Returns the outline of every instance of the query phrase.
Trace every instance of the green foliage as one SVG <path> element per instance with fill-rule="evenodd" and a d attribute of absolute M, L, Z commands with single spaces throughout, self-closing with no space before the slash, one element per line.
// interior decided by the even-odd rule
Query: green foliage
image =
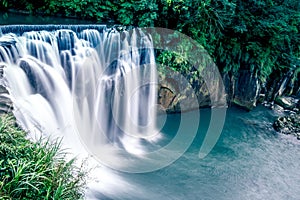
<path fill-rule="evenodd" d="M 181 75 L 186 75 L 190 73 L 188 72 L 195 71 L 195 69 L 193 69 L 193 65 L 190 64 L 187 57 L 178 53 L 169 51 L 158 51 L 157 53 L 158 55 L 156 59 L 157 63 L 159 64 L 158 69 L 162 72 L 166 71 L 167 70 L 166 68 L 170 69 L 174 71 L 179 71 L 183 74 Z"/>
<path fill-rule="evenodd" d="M 132 0 L 120 0 L 118 5 L 117 3 L 118 8 L 116 12 L 117 20 L 118 21 L 122 24 L 127 25 L 136 25 L 142 27 L 150 26 L 154 26 L 154 20 L 157 18 L 158 14 L 156 11 L 158 10 L 157 6 L 156 1 L 152 0 L 138 0 L 140 1 Z"/>
<path fill-rule="evenodd" d="M 0 120 L 0 199 L 79 199 L 83 197 L 83 192 L 84 178 L 85 174 L 79 166 L 79 168 L 74 164 L 75 160 L 73 159 L 67 162 L 65 160 L 66 153 L 60 150 L 60 142 L 51 143 L 49 140 L 41 140 L 34 143 L 26 139 L 25 140 L 26 133 L 15 126 L 13 117 L 2 116 Z"/>
<path fill-rule="evenodd" d="M 17 9 L 26 10 L 32 13 L 40 13 L 52 15 L 60 15 L 72 17 L 77 17 L 87 19 L 93 19 L 99 22 L 104 22 L 113 21 L 124 25 L 147 26 L 154 26 L 154 22 L 158 16 L 157 9 L 158 11 L 157 5 L 155 0 L 145 1 L 147 0 L 138 0 L 140 1 L 132 0 L 128 1 L 122 0 L 118 1 L 90 0 L 74 0 L 70 1 L 58 0 L 44 0 L 40 1 L 26 0 L 21 0 L 18 5 L 12 6 Z M 16 0 L 12 0 L 15 2 L 16 4 Z"/>
<path fill-rule="evenodd" d="M 0 10 L 4 10 L 8 8 L 10 5 L 8 0 L 1 0 L 0 3 L 1 1 L 0 6 Z"/>
<path fill-rule="evenodd" d="M 279 5 L 276 1 L 258 0 L 251 0 L 249 1 L 237 1 L 235 10 L 231 22 L 226 25 L 222 32 L 224 33 L 214 53 L 214 57 L 219 67 L 225 71 L 238 72 L 239 69 L 244 69 L 251 70 L 259 76 L 263 83 L 267 80 L 271 73 L 285 73 L 291 66 L 295 65 L 299 67 L 299 63 L 296 58 L 299 58 L 299 38 L 298 34 L 299 28 L 299 10 L 295 7 L 290 7 L 291 0 Z"/>

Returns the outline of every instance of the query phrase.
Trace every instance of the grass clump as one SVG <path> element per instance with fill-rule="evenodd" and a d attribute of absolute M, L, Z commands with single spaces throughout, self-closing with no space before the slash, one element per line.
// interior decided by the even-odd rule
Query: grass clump
<path fill-rule="evenodd" d="M 52 142 L 40 139 L 38 142 L 33 142 L 26 139 L 26 133 L 17 126 L 13 117 L 11 116 L 5 115 L 0 117 L 0 199 L 69 199 L 82 199 L 85 182 L 84 179 L 86 174 L 82 168 L 75 165 L 75 158 L 69 161 L 65 161 L 66 152 L 60 149 L 61 144 L 60 141 Z"/>

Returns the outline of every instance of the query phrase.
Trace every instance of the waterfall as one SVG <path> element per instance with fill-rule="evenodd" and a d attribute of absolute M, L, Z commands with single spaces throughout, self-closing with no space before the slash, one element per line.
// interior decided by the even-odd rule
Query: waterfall
<path fill-rule="evenodd" d="M 13 103 L 13 111 L 20 125 L 29 132 L 29 138 L 34 139 L 43 136 L 54 138 L 63 137 L 63 144 L 76 155 L 103 154 L 113 160 L 119 156 L 123 151 L 131 155 L 140 155 L 145 151 L 140 142 L 150 141 L 159 134 L 156 130 L 157 77 L 155 63 L 154 53 L 151 36 L 136 28 L 130 31 L 120 30 L 114 27 L 102 26 L 26 26 L 20 27 L 14 26 L 2 27 L 3 34 L 0 38 L 0 66 L 3 66 L 3 74 L 2 83 L 9 92 L 9 97 Z M 123 165 L 124 161 L 117 164 Z"/>

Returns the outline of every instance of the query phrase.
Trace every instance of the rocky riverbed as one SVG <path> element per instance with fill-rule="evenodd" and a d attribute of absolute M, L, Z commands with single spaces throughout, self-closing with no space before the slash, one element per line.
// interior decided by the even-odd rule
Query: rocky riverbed
<path fill-rule="evenodd" d="M 275 130 L 281 133 L 286 134 L 291 134 L 296 136 L 299 141 L 300 139 L 300 114 L 291 114 L 286 116 L 280 117 L 274 122 L 273 126 Z"/>
<path fill-rule="evenodd" d="M 282 96 L 284 97 L 277 97 L 275 101 L 275 104 L 271 107 L 274 109 L 278 111 L 282 111 L 286 113 L 288 113 L 283 116 L 281 116 L 277 118 L 273 125 L 274 129 L 279 132 L 284 134 L 288 134 L 296 136 L 299 141 L 300 139 L 300 111 L 299 113 L 300 107 L 300 102 L 299 98 L 295 97 L 286 97 Z"/>

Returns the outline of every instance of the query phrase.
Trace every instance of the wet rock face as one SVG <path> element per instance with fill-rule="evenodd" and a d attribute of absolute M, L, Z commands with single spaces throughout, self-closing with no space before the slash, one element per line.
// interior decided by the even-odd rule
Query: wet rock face
<path fill-rule="evenodd" d="M 4 87 L 0 85 L 0 114 L 7 113 L 11 111 L 12 111 L 12 103 L 8 96 L 8 92 Z"/>
<path fill-rule="evenodd" d="M 161 107 L 161 109 L 165 111 L 169 110 L 176 110 L 176 104 L 173 102 L 176 101 L 177 95 L 176 91 L 171 88 L 170 85 L 161 84 L 163 85 L 159 85 L 158 96 L 158 103 Z"/>
<path fill-rule="evenodd" d="M 7 113 L 11 111 L 12 111 L 12 103 L 8 96 L 8 92 L 4 86 L 0 85 L 0 114 Z M 0 65 L 0 83 L 2 83 L 3 74 L 3 70 L 5 66 L 4 65 Z M 1 42 L 0 44 L 1 46 Z"/>
<path fill-rule="evenodd" d="M 217 78 L 218 77 L 209 77 L 213 84 L 211 84 L 209 89 L 204 79 L 200 77 L 196 80 L 179 74 L 173 73 L 168 74 L 159 74 L 158 99 L 158 103 L 163 111 L 169 113 L 175 113 L 184 112 L 201 108 L 205 107 L 218 106 L 227 106 L 225 92 L 219 92 L 222 88 L 222 86 Z"/>
<path fill-rule="evenodd" d="M 299 112 L 300 106 L 300 102 L 298 98 L 282 96 L 275 98 L 275 103 L 287 110 L 290 110 L 295 112 Z"/>
<path fill-rule="evenodd" d="M 239 73 L 237 77 L 226 74 L 223 75 L 223 81 L 225 88 L 227 96 L 220 96 L 217 91 L 219 90 L 220 85 L 219 85 L 216 77 L 211 77 L 208 79 L 214 83 L 210 84 L 208 89 L 207 85 L 204 80 L 200 78 L 196 80 L 187 82 L 182 80 L 181 81 L 182 77 L 160 75 L 160 85 L 158 89 L 158 103 L 162 106 L 165 111 L 170 112 L 177 112 L 190 110 L 197 109 L 203 107 L 210 107 L 213 105 L 224 105 L 228 103 L 232 103 L 241 107 L 247 110 L 251 110 L 255 107 L 257 102 L 260 97 L 260 83 L 257 77 L 248 70 L 244 70 Z M 195 103 L 194 98 L 197 98 L 198 102 Z"/>
<path fill-rule="evenodd" d="M 260 84 L 258 78 L 253 74 L 249 71 L 245 70 L 240 72 L 235 82 L 235 86 L 233 90 L 234 93 L 232 99 L 232 103 L 233 103 L 244 108 L 248 110 L 252 110 L 256 105 L 260 92 Z"/>
<path fill-rule="evenodd" d="M 211 106 L 210 97 L 207 87 L 204 83 L 197 83 L 198 89 L 196 89 L 184 78 L 180 76 L 176 76 L 160 78 L 160 82 L 158 88 L 158 103 L 163 111 L 170 113 L 175 113 L 184 112 L 197 109 L 200 107 L 206 107 Z"/>
<path fill-rule="evenodd" d="M 291 134 L 296 136 L 299 141 L 300 139 L 300 114 L 291 114 L 291 115 L 280 117 L 274 122 L 273 126 L 275 130 L 281 133 L 286 134 Z"/>
<path fill-rule="evenodd" d="M 229 104 L 233 104 L 243 108 L 250 111 L 251 110 L 256 106 L 257 102 L 262 102 L 264 98 L 263 94 L 260 94 L 261 90 L 261 84 L 259 80 L 255 74 L 254 74 L 249 70 L 241 70 L 238 74 L 234 76 L 229 73 L 225 73 L 223 76 L 223 80 L 226 90 L 227 96 L 227 100 Z"/>
<path fill-rule="evenodd" d="M 270 88 L 272 94 L 276 92 L 277 96 L 273 104 L 273 99 L 269 99 L 270 91 L 262 91 L 267 89 L 261 83 L 256 75 L 249 70 L 241 70 L 236 76 L 229 73 L 223 74 L 223 82 L 225 87 L 227 102 L 230 105 L 237 105 L 249 111 L 253 109 L 258 102 L 264 102 L 265 100 L 273 105 L 282 107 L 285 110 L 289 110 L 295 112 L 299 112 L 300 108 L 300 102 L 298 97 L 291 97 L 281 96 L 283 89 L 286 84 L 279 84 L 278 89 Z M 182 111 L 182 107 L 180 107 L 180 103 L 185 103 L 183 111 L 195 109 L 203 107 L 209 107 L 212 105 L 212 101 L 220 101 L 221 97 L 211 95 L 204 80 L 199 79 L 191 81 L 187 84 L 178 77 L 171 76 L 169 77 L 162 75 L 160 77 L 161 83 L 158 89 L 158 102 L 163 108 L 163 110 L 173 112 L 178 112 Z M 191 99 L 189 95 L 196 95 L 199 103 L 198 105 L 190 101 Z M 216 83 L 209 86 L 212 87 L 210 91 L 214 91 L 218 86 Z"/>

